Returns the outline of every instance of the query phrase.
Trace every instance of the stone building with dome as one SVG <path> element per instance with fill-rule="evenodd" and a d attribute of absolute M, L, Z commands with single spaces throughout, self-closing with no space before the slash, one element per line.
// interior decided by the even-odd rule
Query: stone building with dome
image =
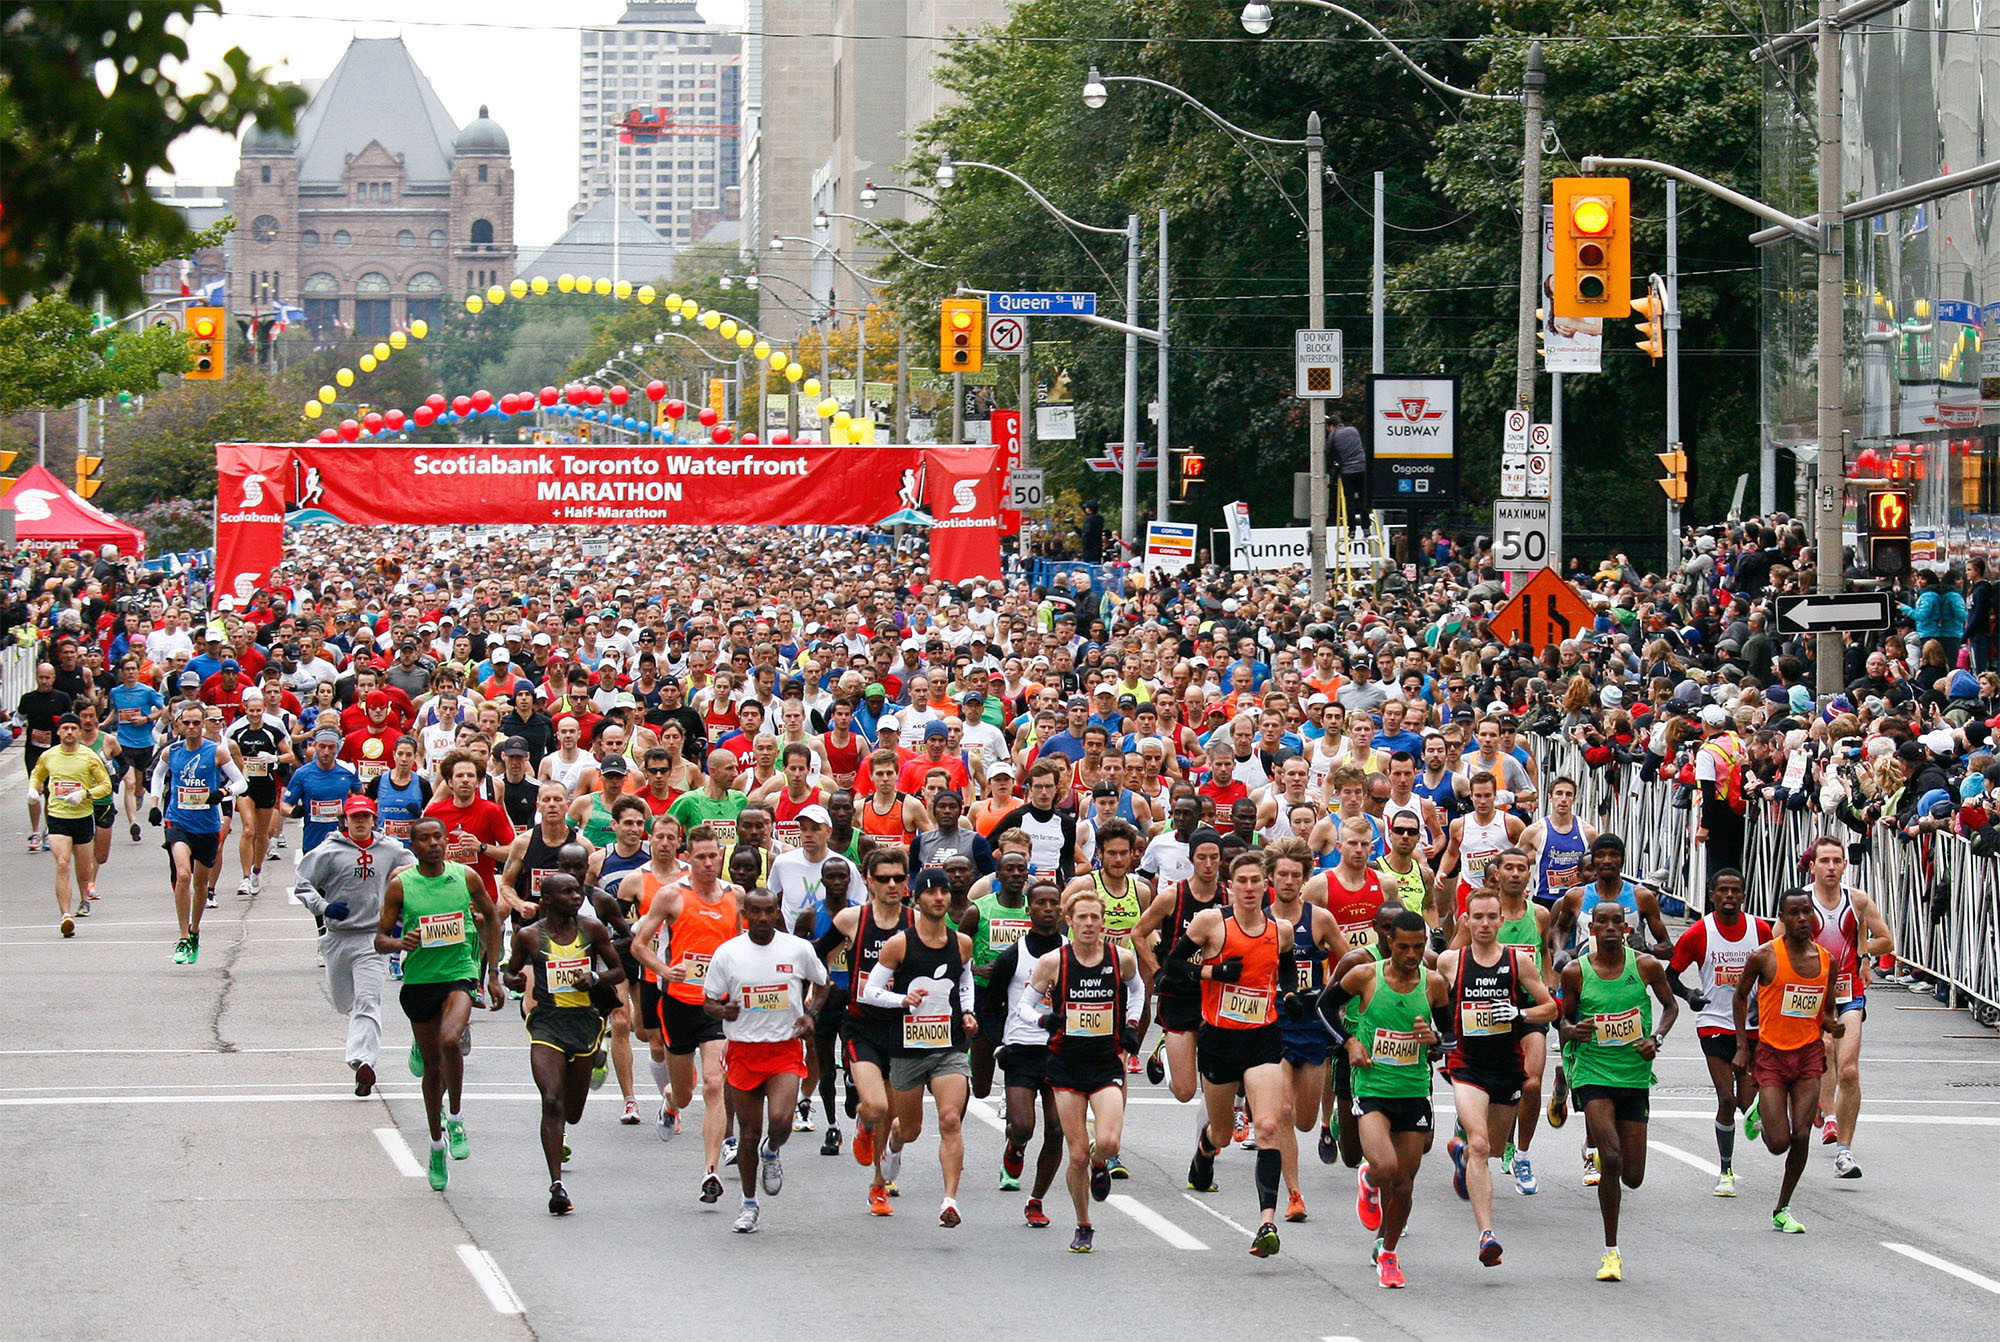
<path fill-rule="evenodd" d="M 454 122 L 400 38 L 354 39 L 300 116 L 296 137 L 252 129 L 245 138 L 232 194 L 237 228 L 231 240 L 227 303 L 237 317 L 264 316 L 280 301 L 303 310 L 308 328 L 331 334 L 379 338 L 417 318 L 435 321 L 449 299 L 514 277 L 514 178 L 508 137 L 485 109 L 462 129 Z"/>

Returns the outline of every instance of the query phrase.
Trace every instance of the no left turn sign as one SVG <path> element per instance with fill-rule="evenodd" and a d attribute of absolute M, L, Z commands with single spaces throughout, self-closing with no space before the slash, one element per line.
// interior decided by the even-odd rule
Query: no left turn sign
<path fill-rule="evenodd" d="M 990 317 L 986 327 L 988 352 L 1001 355 L 1018 354 L 1027 342 L 1027 324 L 1024 318 L 1013 316 Z"/>

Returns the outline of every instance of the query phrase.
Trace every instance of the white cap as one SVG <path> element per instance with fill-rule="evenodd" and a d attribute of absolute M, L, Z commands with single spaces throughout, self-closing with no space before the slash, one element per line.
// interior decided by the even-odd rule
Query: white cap
<path fill-rule="evenodd" d="M 823 825 L 831 825 L 831 817 L 826 808 L 815 803 L 804 808 L 798 813 L 796 818 L 801 821 L 810 821 Z"/>
<path fill-rule="evenodd" d="M 900 730 L 900 720 L 893 714 L 883 716 L 878 722 L 878 731 L 895 731 Z"/>
<path fill-rule="evenodd" d="M 1957 740 L 1949 729 L 1939 728 L 1926 733 L 1919 738 L 1922 745 L 1934 754 L 1943 755 L 1953 755 L 1957 753 Z"/>
<path fill-rule="evenodd" d="M 1714 727 L 1720 727 L 1728 725 L 1731 720 L 1729 712 L 1718 704 L 1712 704 L 1703 708 L 1701 715 L 1701 720 L 1705 726 Z"/>

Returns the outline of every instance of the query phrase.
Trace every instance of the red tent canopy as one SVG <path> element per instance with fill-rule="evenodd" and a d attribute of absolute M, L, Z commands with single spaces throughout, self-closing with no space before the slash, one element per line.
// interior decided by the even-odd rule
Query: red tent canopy
<path fill-rule="evenodd" d="M 57 544 L 94 549 L 108 543 L 117 546 L 121 554 L 144 555 L 145 533 L 92 506 L 50 471 L 38 465 L 25 469 L 4 499 L 14 512 L 17 541 L 24 544 Z"/>

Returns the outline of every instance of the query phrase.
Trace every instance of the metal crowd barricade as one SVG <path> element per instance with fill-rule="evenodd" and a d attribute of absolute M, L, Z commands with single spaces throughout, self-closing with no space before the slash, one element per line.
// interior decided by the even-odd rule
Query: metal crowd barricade
<path fill-rule="evenodd" d="M 35 667 L 40 655 L 39 648 L 33 645 L 15 644 L 0 651 L 0 712 L 11 715 L 22 697 L 35 687 Z"/>
<path fill-rule="evenodd" d="M 1663 895 L 1668 913 L 1677 902 L 1696 917 L 1701 912 L 1705 878 L 1702 848 L 1693 841 L 1697 810 L 1674 807 L 1675 785 L 1664 780 L 1642 782 L 1638 763 L 1590 766 L 1577 744 L 1565 738 L 1548 738 L 1542 756 L 1542 791 L 1557 775 L 1575 779 L 1579 791 L 1575 813 L 1601 832 L 1616 833 L 1627 845 L 1625 872 L 1636 879 L 1643 879 Z"/>

